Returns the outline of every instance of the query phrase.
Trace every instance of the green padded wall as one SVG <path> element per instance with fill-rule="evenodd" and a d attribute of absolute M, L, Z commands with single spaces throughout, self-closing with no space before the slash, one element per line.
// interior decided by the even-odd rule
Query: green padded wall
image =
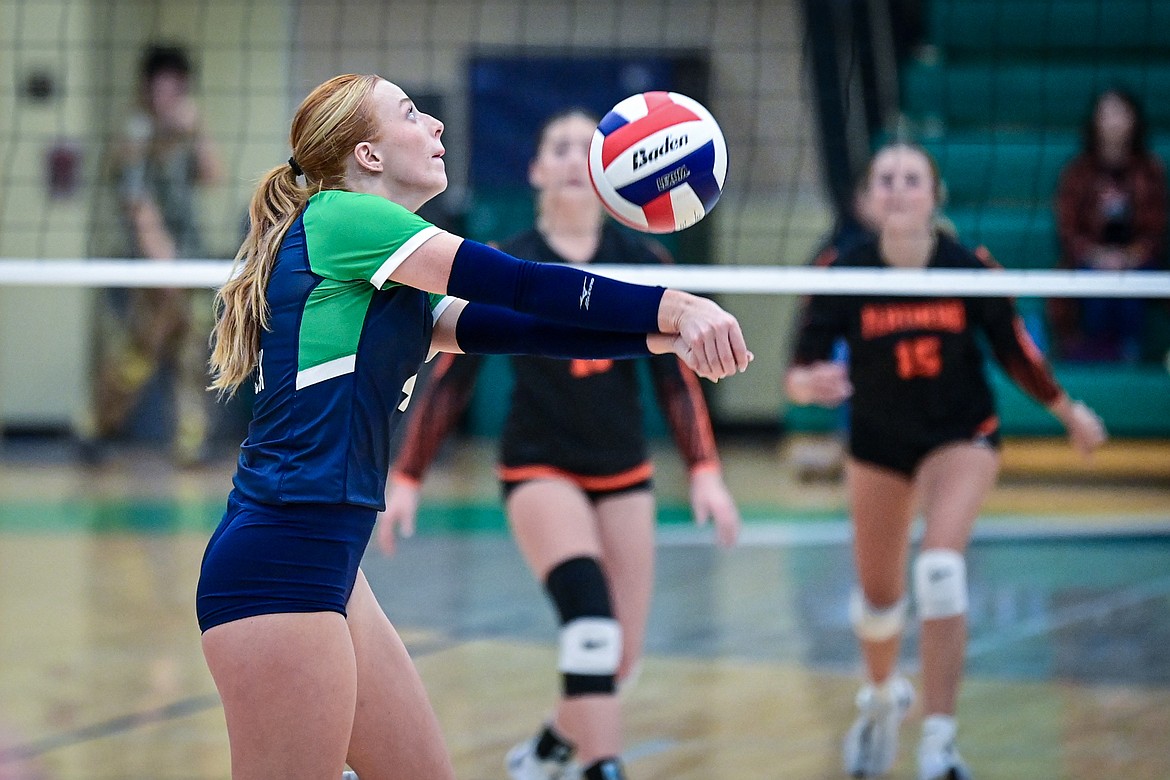
<path fill-rule="evenodd" d="M 933 62 L 918 61 L 910 64 L 903 73 L 903 107 L 910 116 L 951 129 L 994 126 L 1005 129 L 1065 129 L 1079 126 L 1095 93 L 1109 86 L 1123 84 L 1144 100 L 1151 126 L 1170 127 L 1170 62 L 1115 63 L 1051 62 L 1022 61 L 993 57 L 983 61 L 948 62 L 945 57 Z"/>
<path fill-rule="evenodd" d="M 1156 0 L 973 0 L 932 0 L 928 5 L 928 28 L 931 41 L 954 57 L 986 56 L 988 52 L 1020 55 L 1139 56 L 1152 48 L 1170 48 L 1170 4 Z"/>
<path fill-rule="evenodd" d="M 938 162 L 949 192 L 945 212 L 964 242 L 984 245 L 1007 268 L 1042 269 L 1055 267 L 1059 258 L 1052 202 L 1063 165 L 1079 150 L 1081 125 L 1096 93 L 1109 86 L 1123 85 L 1145 102 L 1153 150 L 1166 162 L 1170 155 L 1170 3 L 1161 0 L 925 0 L 927 46 L 901 68 L 902 112 Z M 1071 393 L 1097 407 L 1116 436 L 1170 436 L 1170 375 L 1163 364 L 1170 342 L 1170 309 L 1164 302 L 1148 307 L 1143 367 L 1062 365 L 1056 369 Z M 1002 408 L 1006 433 L 1059 433 L 1058 424 L 994 370 L 993 375 Z M 1029 329 L 1043 346 L 1046 335 L 1043 300 L 1018 301 Z M 832 427 L 832 416 L 796 409 L 790 416 L 793 427 Z"/>

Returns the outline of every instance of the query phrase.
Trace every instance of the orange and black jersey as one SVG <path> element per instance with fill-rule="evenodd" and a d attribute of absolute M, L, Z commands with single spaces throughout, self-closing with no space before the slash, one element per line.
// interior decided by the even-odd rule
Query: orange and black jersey
<path fill-rule="evenodd" d="M 990 297 L 813 296 L 806 305 L 794 360 L 797 365 L 830 359 L 835 339 L 845 337 L 850 349 L 850 379 L 853 385 L 852 412 L 854 420 L 896 436 L 946 426 L 970 426 L 972 431 L 995 416 L 995 406 L 985 372 L 979 333 L 984 335 L 999 363 L 1020 387 L 1046 406 L 1062 395 L 1044 359 L 1028 335 L 1010 298 Z M 965 269 L 998 267 L 986 252 L 973 253 L 941 232 L 927 267 Z M 868 241 L 832 262 L 833 267 L 884 267 L 876 240 Z"/>
<path fill-rule="evenodd" d="M 553 471 L 583 478 L 581 484 L 598 488 L 621 487 L 608 478 L 618 477 L 634 484 L 651 476 L 640 399 L 637 360 L 569 360 L 524 356 L 510 357 L 515 381 L 501 443 L 500 471 L 505 480 L 519 480 Z M 469 401 L 482 359 L 477 355 L 441 355 L 424 389 L 412 400 L 413 412 L 394 468 L 395 473 L 419 481 L 443 440 Z M 690 469 L 719 464 L 707 408 L 696 376 L 673 355 L 646 357 L 657 396 L 682 455 Z M 667 259 L 646 241 L 606 223 L 593 263 L 660 263 Z M 565 262 L 534 229 L 507 242 L 500 248 L 515 256 L 542 262 Z"/>

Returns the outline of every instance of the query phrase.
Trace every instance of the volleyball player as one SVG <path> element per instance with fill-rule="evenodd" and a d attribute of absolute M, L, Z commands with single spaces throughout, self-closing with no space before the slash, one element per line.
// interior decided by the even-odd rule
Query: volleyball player
<path fill-rule="evenodd" d="M 544 585 L 560 620 L 561 693 L 553 717 L 535 736 L 516 746 L 507 757 L 507 769 L 513 780 L 543 780 L 570 776 L 574 755 L 588 780 L 621 778 L 621 715 L 616 686 L 634 674 L 641 656 L 653 585 L 655 506 L 639 396 L 637 361 L 512 358 L 515 382 L 501 444 L 499 469 L 510 527 L 534 576 Z M 588 178 L 588 149 L 598 119 L 574 108 L 549 118 L 540 132 L 528 177 L 537 195 L 537 224 L 501 247 L 510 254 L 547 264 L 662 263 L 664 251 L 607 221 Z M 480 359 L 444 355 L 416 404 L 388 489 L 386 510 L 378 532 L 382 549 L 393 552 L 396 528 L 413 531 L 422 477 L 446 433 L 452 428 L 470 398 Z M 713 519 L 718 540 L 727 546 L 735 541 L 741 518 L 723 479 L 707 410 L 695 376 L 671 354 L 648 360 L 658 396 L 690 475 L 692 509 L 699 524 Z M 606 644 L 607 652 L 581 653 L 578 647 L 587 631 Z"/>
<path fill-rule="evenodd" d="M 859 586 L 851 598 L 850 616 L 861 646 L 867 679 L 857 695 L 858 717 L 844 741 L 844 769 L 856 778 L 883 775 L 895 761 L 899 726 L 913 700 L 912 687 L 896 670 L 900 642 L 909 606 L 905 588 L 912 520 L 919 504 L 925 519 L 924 535 L 912 568 L 912 589 L 919 621 L 924 722 L 918 756 L 920 780 L 971 777 L 955 747 L 955 714 L 966 645 L 967 584 L 964 557 L 977 513 L 996 480 L 999 463 L 999 427 L 977 337 L 985 336 L 996 358 L 1015 382 L 1060 418 L 1077 450 L 1086 457 L 1106 439 L 1102 422 L 1086 405 L 1070 400 L 1055 381 L 1007 298 L 813 296 L 800 330 L 794 364 L 786 375 L 786 391 L 795 403 L 833 406 L 851 398 L 852 411 L 846 472 Z M 899 143 L 880 150 L 871 161 L 866 180 L 867 195 L 879 235 L 837 259 L 835 267 L 980 269 L 995 265 L 988 255 L 969 251 L 934 226 L 941 185 L 935 163 L 921 147 Z M 851 350 L 848 368 L 829 360 L 836 338 L 845 337 Z"/>
<path fill-rule="evenodd" d="M 670 290 L 618 283 L 574 269 L 529 263 L 437 229 L 413 213 L 446 187 L 441 122 L 418 111 L 399 87 L 375 76 L 345 75 L 319 85 L 296 110 L 289 135 L 294 157 L 263 176 L 250 205 L 251 224 L 231 278 L 221 289 L 212 360 L 213 386 L 228 394 L 250 378 L 257 389 L 252 422 L 241 452 L 225 517 L 210 539 L 203 562 L 196 602 L 204 655 L 223 702 L 231 748 L 232 774 L 238 780 L 337 780 L 347 762 L 365 780 L 384 778 L 452 778 L 453 771 L 432 709 L 404 645 L 376 602 L 358 564 L 383 502 L 393 424 L 408 404 L 416 373 L 428 350 L 545 353 L 566 357 L 612 358 L 675 350 L 701 375 L 714 379 L 745 369 L 751 358 L 736 320 L 709 300 Z"/>

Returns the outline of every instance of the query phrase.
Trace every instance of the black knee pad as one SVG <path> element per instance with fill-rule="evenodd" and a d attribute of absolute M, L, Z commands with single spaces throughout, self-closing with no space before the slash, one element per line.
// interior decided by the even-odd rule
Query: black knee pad
<path fill-rule="evenodd" d="M 546 588 L 559 613 L 561 623 L 558 667 L 563 676 L 564 695 L 568 697 L 590 694 L 611 694 L 615 692 L 615 675 L 621 659 L 621 630 L 613 615 L 606 581 L 596 558 L 580 557 L 567 560 L 557 565 L 547 576 Z"/>

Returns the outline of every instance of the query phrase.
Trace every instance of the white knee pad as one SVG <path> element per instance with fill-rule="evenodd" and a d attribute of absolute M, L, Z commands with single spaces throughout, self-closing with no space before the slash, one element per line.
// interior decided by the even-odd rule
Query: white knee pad
<path fill-rule="evenodd" d="M 565 674 L 578 675 L 614 675 L 618 669 L 622 651 L 621 628 L 614 618 L 592 617 L 582 617 L 573 620 L 563 626 L 559 634 L 559 652 L 558 670 Z"/>
<path fill-rule="evenodd" d="M 965 614 L 968 608 L 968 597 L 965 561 L 962 555 L 954 550 L 938 548 L 925 550 L 918 555 L 913 568 L 913 585 L 918 616 L 923 620 L 947 618 Z"/>
<path fill-rule="evenodd" d="M 900 633 L 904 627 L 908 608 L 907 600 L 904 596 L 888 608 L 875 608 L 867 601 L 859 588 L 854 588 L 850 596 L 849 609 L 850 621 L 857 636 L 865 641 L 880 641 L 892 638 Z"/>

